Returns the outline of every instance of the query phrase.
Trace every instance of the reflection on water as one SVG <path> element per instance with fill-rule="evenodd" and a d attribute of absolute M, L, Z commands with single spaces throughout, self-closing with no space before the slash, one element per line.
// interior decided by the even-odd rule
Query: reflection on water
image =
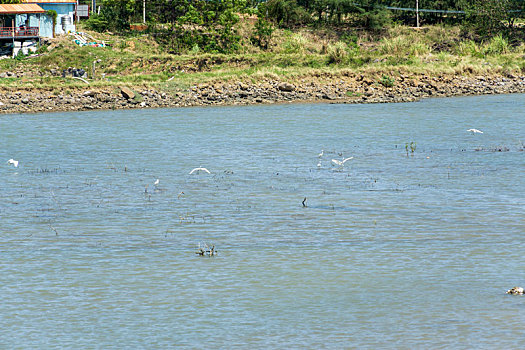
<path fill-rule="evenodd" d="M 523 95 L 428 100 L 410 104 L 358 105 L 302 105 L 124 111 L 0 116 L 0 160 L 19 159 L 19 167 L 0 165 L 1 260 L 0 265 L 0 346 L 12 348 L 97 347 L 194 347 L 206 345 L 221 348 L 303 348 L 420 347 L 501 348 L 522 343 L 525 299 L 504 295 L 507 288 L 525 284 L 522 265 L 525 201 Z M 200 241 L 215 245 L 219 254 L 213 258 L 194 254 Z M 332 167 L 332 161 L 354 156 L 341 167 Z M 212 173 L 189 174 L 191 169 L 202 166 Z M 470 134 L 469 128 L 481 129 L 484 134 Z"/>

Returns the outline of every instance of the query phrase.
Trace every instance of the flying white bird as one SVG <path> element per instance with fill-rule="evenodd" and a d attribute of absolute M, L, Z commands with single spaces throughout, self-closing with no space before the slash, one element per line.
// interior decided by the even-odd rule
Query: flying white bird
<path fill-rule="evenodd" d="M 199 167 L 197 168 L 193 168 L 195 169 L 191 170 L 189 174 L 193 174 L 195 172 L 203 171 L 209 174 L 210 174 L 210 171 L 207 169 L 203 167 Z"/>
<path fill-rule="evenodd" d="M 13 159 L 9 159 L 7 162 L 8 164 L 12 164 L 14 167 L 18 167 L 18 163 L 20 162 Z"/>
<path fill-rule="evenodd" d="M 344 159 L 341 161 L 334 159 L 332 159 L 332 163 L 335 165 L 337 165 L 341 167 L 343 167 L 345 162 L 354 158 L 355 157 L 350 157 L 345 159 Z"/>
<path fill-rule="evenodd" d="M 471 128 L 472 129 L 468 129 L 467 131 L 472 133 L 472 134 L 476 133 L 480 133 L 482 134 L 483 132 L 477 129 Z"/>

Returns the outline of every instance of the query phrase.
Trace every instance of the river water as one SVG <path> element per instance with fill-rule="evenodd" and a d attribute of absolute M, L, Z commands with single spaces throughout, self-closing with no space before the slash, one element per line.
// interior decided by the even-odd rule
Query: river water
<path fill-rule="evenodd" d="M 525 286 L 525 151 L 525 95 L 505 95 L 428 100 L 404 104 L 348 105 L 323 104 L 85 112 L 0 116 L 0 348 L 376 348 L 498 348 L 522 346 L 525 335 L 525 296 L 508 296 L 505 291 L 514 286 Z M 199 244 L 215 245 L 217 256 L 200 256 L 195 253 Z M 343 167 L 331 167 L 331 160 L 352 157 Z M 203 166 L 212 173 L 189 173 L 193 168 Z M 18 169 L 5 163 L 10 157 L 20 161 Z M 482 130 L 483 134 L 466 132 L 471 128 Z"/>

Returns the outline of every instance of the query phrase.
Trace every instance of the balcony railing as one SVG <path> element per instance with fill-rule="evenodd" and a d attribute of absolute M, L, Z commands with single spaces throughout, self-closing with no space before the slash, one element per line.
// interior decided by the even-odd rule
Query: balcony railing
<path fill-rule="evenodd" d="M 15 37 L 38 37 L 39 35 L 39 28 L 37 27 L 0 27 L 0 38 L 6 38 L 6 37 L 10 38 Z"/>

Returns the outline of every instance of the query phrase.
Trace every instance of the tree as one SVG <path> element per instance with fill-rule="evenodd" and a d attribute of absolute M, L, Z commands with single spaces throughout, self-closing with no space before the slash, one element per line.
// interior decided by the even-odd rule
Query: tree
<path fill-rule="evenodd" d="M 100 15 L 102 16 L 103 20 L 107 22 L 109 30 L 125 30 L 129 29 L 130 19 L 133 12 L 134 0 L 104 0 L 102 3 Z"/>
<path fill-rule="evenodd" d="M 155 31 L 155 38 L 172 52 L 176 53 L 204 51 L 215 53 L 230 53 L 239 50 L 241 38 L 234 26 L 239 22 L 238 13 L 244 12 L 246 7 L 246 0 L 154 0 L 153 8 L 157 11 L 151 16 L 169 24 L 169 26 L 158 26 Z M 159 13 L 158 9 L 162 9 L 163 13 Z"/>
<path fill-rule="evenodd" d="M 55 29 L 57 21 L 58 14 L 57 13 L 55 10 L 47 10 L 46 13 L 46 15 L 50 16 L 52 20 L 52 36 L 54 39 L 55 35 Z"/>
<path fill-rule="evenodd" d="M 514 23 L 515 19 L 522 13 L 524 6 L 522 1 L 512 0 L 474 0 L 467 6 L 466 10 L 467 14 L 466 18 L 467 24 L 474 28 L 479 34 L 491 36 L 500 32 L 504 29 L 505 25 L 511 27 Z"/>
<path fill-rule="evenodd" d="M 252 42 L 258 46 L 265 50 L 269 47 L 272 36 L 275 29 L 272 24 L 272 23 L 268 21 L 266 8 L 266 4 L 263 3 L 258 6 L 257 11 L 257 20 L 254 27 L 255 30 L 251 38 Z"/>
<path fill-rule="evenodd" d="M 266 8 L 268 12 L 268 18 L 278 25 L 282 27 L 292 27 L 296 25 L 301 24 L 305 22 L 310 19 L 310 17 L 303 7 L 299 6 L 296 0 L 269 0 L 266 4 Z"/>

